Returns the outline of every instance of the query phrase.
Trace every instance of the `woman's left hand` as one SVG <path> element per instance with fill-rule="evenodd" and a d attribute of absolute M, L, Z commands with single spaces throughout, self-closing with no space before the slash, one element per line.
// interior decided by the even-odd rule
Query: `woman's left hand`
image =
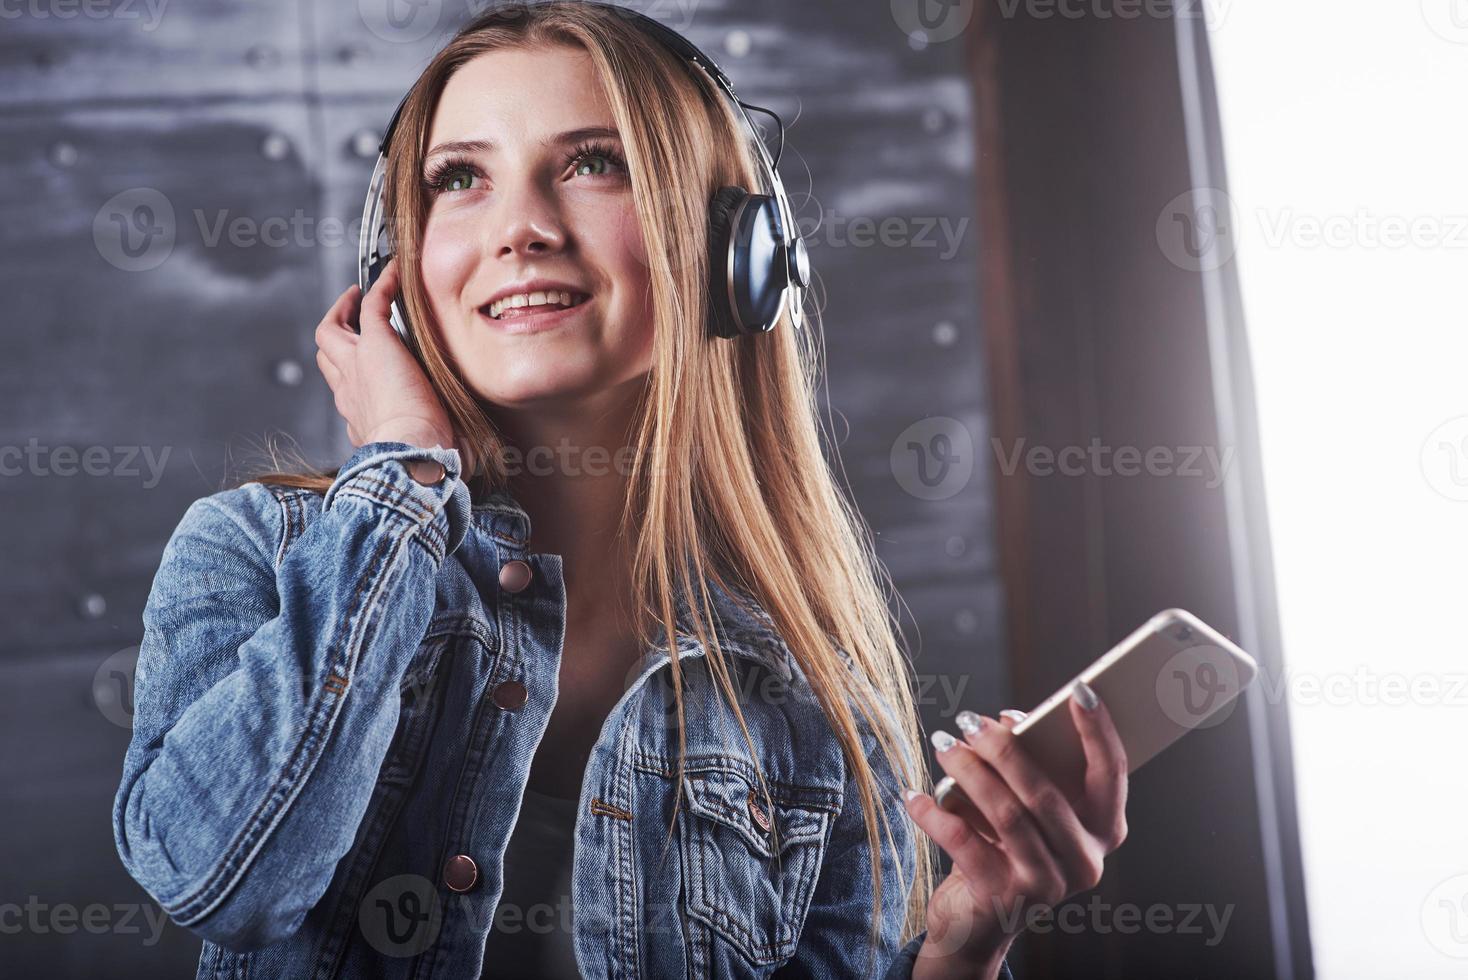
<path fill-rule="evenodd" d="M 924 792 L 912 795 L 906 804 L 912 819 L 951 856 L 953 868 L 929 900 L 928 930 L 913 973 L 915 980 L 931 977 L 993 977 L 1033 905 L 1052 906 L 1099 883 L 1105 858 L 1126 838 L 1127 759 L 1108 711 L 1087 686 L 1072 693 L 1068 706 L 1083 745 L 1087 763 L 1082 798 L 1071 802 L 1028 756 L 1010 730 L 1021 715 L 1004 712 L 1002 722 L 961 711 L 957 719 L 963 740 L 938 730 L 932 735 L 939 763 L 978 808 L 962 805 L 959 813 L 950 813 Z"/>

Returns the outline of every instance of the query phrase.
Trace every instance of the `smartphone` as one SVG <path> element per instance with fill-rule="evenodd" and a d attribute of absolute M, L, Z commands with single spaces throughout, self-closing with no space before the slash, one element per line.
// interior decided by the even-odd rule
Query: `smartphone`
<path fill-rule="evenodd" d="M 1173 608 L 1157 614 L 1043 702 L 1012 728 L 1015 736 L 1027 753 L 1072 801 L 1082 797 L 1086 759 L 1067 704 L 1075 678 L 1087 682 L 1107 707 L 1126 751 L 1129 773 L 1133 773 L 1190 730 L 1218 725 L 1232 713 L 1233 703 L 1257 676 L 1257 662 L 1227 638 L 1185 610 Z M 954 813 L 970 802 L 950 775 L 935 786 L 935 801 Z"/>

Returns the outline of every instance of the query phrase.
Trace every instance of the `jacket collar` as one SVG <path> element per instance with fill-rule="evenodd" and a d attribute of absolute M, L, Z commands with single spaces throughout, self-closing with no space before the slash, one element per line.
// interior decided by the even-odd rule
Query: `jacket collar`
<path fill-rule="evenodd" d="M 713 611 L 719 622 L 713 625 L 722 649 L 762 664 L 787 683 L 792 677 L 790 651 L 763 608 L 746 592 L 730 593 L 711 580 L 706 580 Z M 528 548 L 531 531 L 529 514 L 507 490 L 495 489 L 474 503 L 471 510 L 473 527 L 508 547 L 520 550 Z M 679 657 L 706 653 L 693 632 L 686 598 L 680 588 L 675 598 Z M 666 632 L 659 623 L 656 629 L 656 641 L 643 660 L 643 669 L 668 662 L 670 658 L 663 640 Z"/>

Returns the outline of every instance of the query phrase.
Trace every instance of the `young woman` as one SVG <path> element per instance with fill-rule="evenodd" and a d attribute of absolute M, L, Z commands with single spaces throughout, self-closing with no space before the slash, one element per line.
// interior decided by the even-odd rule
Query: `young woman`
<path fill-rule="evenodd" d="M 145 610 L 133 734 L 113 817 L 125 866 L 176 921 L 204 938 L 200 977 L 997 977 L 1027 908 L 1091 887 L 1124 834 L 1125 760 L 1105 708 L 1084 688 L 1071 708 L 1091 763 L 1086 799 L 1070 803 L 1019 751 L 1004 722 L 961 714 L 962 740 L 935 732 L 939 763 L 979 806 L 956 815 L 904 787 L 931 786 L 907 671 L 869 540 L 825 462 L 814 393 L 820 354 L 812 326 L 732 339 L 709 336 L 708 200 L 721 186 L 759 187 L 756 164 L 727 98 L 632 21 L 592 5 L 557 0 L 478 16 L 427 67 L 406 101 L 389 157 L 389 204 L 400 254 L 365 297 L 348 288 L 317 327 L 318 361 L 356 450 L 334 473 L 273 473 L 194 502 L 170 539 Z M 387 322 L 394 294 L 407 309 L 416 357 Z M 953 856 L 954 871 L 933 891 L 934 852 L 914 824 Z"/>

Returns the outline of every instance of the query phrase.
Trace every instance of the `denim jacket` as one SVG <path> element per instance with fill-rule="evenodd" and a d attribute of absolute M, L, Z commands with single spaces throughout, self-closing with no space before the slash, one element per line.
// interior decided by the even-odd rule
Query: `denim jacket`
<path fill-rule="evenodd" d="M 530 553 L 527 513 L 505 492 L 472 506 L 457 450 L 374 441 L 354 451 L 325 494 L 253 482 L 200 499 L 188 508 L 164 550 L 146 606 L 135 684 L 134 728 L 113 810 L 113 832 L 124 866 L 176 922 L 204 938 L 199 978 L 477 978 L 501 891 L 503 860 L 534 755 L 556 701 L 566 606 L 560 555 Z M 677 724 L 668 653 L 658 644 L 646 651 L 602 727 L 584 772 L 575 829 L 572 890 L 575 955 L 585 978 L 909 977 L 923 933 L 898 949 L 916 840 L 891 773 L 871 751 L 904 867 L 893 867 L 883 840 L 881 934 L 869 968 L 870 867 L 858 794 L 811 687 L 759 608 L 715 590 L 719 632 L 774 805 L 756 792 L 755 762 L 692 634 L 679 631 L 677 653 L 684 674 L 687 764 L 676 818 Z"/>

